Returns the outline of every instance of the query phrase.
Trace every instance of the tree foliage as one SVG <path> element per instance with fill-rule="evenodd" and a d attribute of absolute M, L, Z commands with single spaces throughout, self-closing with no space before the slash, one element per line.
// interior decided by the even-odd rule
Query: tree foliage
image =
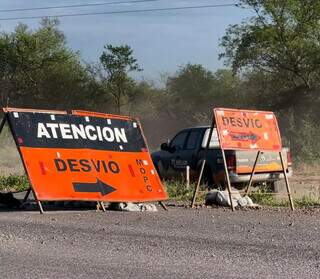
<path fill-rule="evenodd" d="M 318 1 L 241 0 L 242 5 L 253 10 L 256 15 L 246 22 L 229 27 L 221 42 L 226 51 L 221 56 L 234 69 L 220 69 L 214 72 L 198 64 L 187 64 L 181 67 L 174 73 L 166 77 L 162 86 L 156 86 L 150 82 L 134 80 L 133 75 L 141 70 L 131 48 L 126 45 L 115 46 L 106 44 L 97 63 L 86 64 L 82 61 L 79 53 L 68 48 L 64 34 L 60 31 L 58 20 L 43 19 L 38 29 L 30 29 L 25 25 L 19 24 L 12 33 L 0 32 L 0 101 L 2 106 L 6 105 L 9 97 L 9 105 L 26 107 L 60 109 L 77 108 L 133 115 L 140 118 L 150 145 L 154 148 L 181 129 L 189 126 L 210 124 L 212 117 L 212 107 L 252 108 L 275 111 L 279 117 L 282 132 L 286 145 L 290 145 L 296 158 L 313 160 L 320 157 L 319 136 L 320 101 L 319 88 L 320 61 L 319 22 L 320 14 Z"/>
<path fill-rule="evenodd" d="M 212 72 L 206 69 L 201 65 L 195 64 L 188 64 L 185 66 L 180 68 L 175 75 L 168 78 L 166 86 L 166 89 L 170 97 L 168 101 L 167 107 L 171 108 L 172 112 L 176 111 L 181 115 L 182 113 L 184 122 L 190 124 L 208 122 L 208 108 L 223 106 L 230 104 L 230 100 L 234 97 L 236 87 L 239 81 L 237 77 L 233 75 L 230 70 L 219 70 L 215 73 Z"/>
<path fill-rule="evenodd" d="M 242 6 L 250 9 L 256 14 L 244 23 L 230 26 L 221 41 L 221 45 L 226 49 L 220 57 L 225 59 L 227 65 L 231 65 L 234 71 L 243 73 L 248 78 L 245 84 L 252 95 L 248 95 L 253 102 L 256 107 L 267 107 L 271 110 L 277 111 L 281 116 L 282 126 L 287 126 L 285 131 L 291 131 L 288 135 L 295 153 L 304 157 L 315 158 L 319 153 L 315 144 L 309 144 L 299 136 L 303 134 L 312 138 L 320 136 L 317 120 L 320 116 L 319 110 L 320 102 L 319 88 L 320 66 L 320 2 L 316 0 L 292 0 L 288 1 L 270 0 L 241 0 Z"/>
<path fill-rule="evenodd" d="M 222 39 L 222 45 L 226 51 L 220 56 L 226 58 L 228 62 L 232 64 L 234 71 L 245 68 L 253 70 L 263 71 L 281 75 L 282 78 L 297 87 L 302 85 L 307 88 L 312 87 L 313 83 L 319 78 L 320 52 L 320 2 L 316 0 L 292 0 L 288 1 L 264 0 L 242 0 L 241 2 L 244 7 L 249 8 L 254 11 L 256 15 L 246 22 L 229 27 L 225 35 Z"/>
<path fill-rule="evenodd" d="M 115 109 L 116 113 L 120 114 L 123 99 L 127 97 L 129 93 L 130 87 L 132 87 L 132 78 L 130 78 L 128 74 L 135 71 L 141 71 L 141 69 L 133 55 L 133 50 L 127 45 L 119 46 L 115 46 L 108 44 L 104 46 L 104 50 L 105 49 L 100 57 L 100 61 L 105 71 L 105 80 L 106 87 L 109 93 L 113 96 L 115 104 Z"/>
<path fill-rule="evenodd" d="M 6 104 L 9 100 L 10 105 L 36 105 L 44 107 L 57 103 L 58 100 L 67 106 L 76 100 L 75 96 L 83 89 L 86 78 L 86 73 L 80 62 L 78 54 L 67 47 L 64 34 L 58 28 L 59 21 L 55 20 L 43 19 L 40 24 L 40 27 L 36 30 L 30 30 L 26 25 L 20 24 L 16 27 L 15 31 L 11 33 L 2 32 L 0 35 L 0 67 L 1 99 L 2 105 Z"/>

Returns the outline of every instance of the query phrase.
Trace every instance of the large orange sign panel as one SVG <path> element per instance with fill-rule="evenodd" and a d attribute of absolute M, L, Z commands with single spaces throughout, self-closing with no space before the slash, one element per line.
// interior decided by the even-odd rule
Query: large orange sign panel
<path fill-rule="evenodd" d="M 132 118 L 113 115 L 81 111 L 75 111 L 71 114 L 15 110 L 9 109 L 7 113 L 9 124 L 25 165 L 30 180 L 39 201 L 50 200 L 82 200 L 105 201 L 128 201 L 137 202 L 166 200 L 167 196 L 152 162 L 139 122 Z"/>
<path fill-rule="evenodd" d="M 273 112 L 269 112 L 248 110 L 241 110 L 221 108 L 217 108 L 213 110 L 220 143 L 222 149 L 249 150 L 264 150 L 277 151 L 281 150 L 282 145 L 277 120 Z"/>

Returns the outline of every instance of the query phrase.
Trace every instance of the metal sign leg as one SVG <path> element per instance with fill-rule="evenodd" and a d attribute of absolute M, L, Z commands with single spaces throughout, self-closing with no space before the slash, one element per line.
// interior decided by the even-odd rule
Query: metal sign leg
<path fill-rule="evenodd" d="M 164 210 L 167 211 L 168 211 L 168 209 L 165 204 L 161 201 L 159 201 L 159 203 Z"/>
<path fill-rule="evenodd" d="M 99 203 L 101 208 L 103 212 L 106 212 L 106 209 L 104 204 L 101 200 Z"/>
<path fill-rule="evenodd" d="M 252 172 L 250 176 L 249 182 L 247 186 L 245 191 L 245 195 L 248 195 L 250 193 L 250 189 L 253 179 L 254 173 L 255 175 L 256 168 L 259 158 L 259 157 L 262 152 L 260 151 L 258 151 L 257 154 L 253 167 Z"/>
<path fill-rule="evenodd" d="M 44 214 L 44 211 L 42 206 L 41 201 L 39 201 L 36 195 L 34 190 L 32 189 L 33 194 L 35 198 L 37 204 L 39 208 L 40 213 L 43 214 Z"/>
<path fill-rule="evenodd" d="M 30 187 L 27 191 L 25 196 L 24 197 L 23 202 L 24 204 L 27 200 L 30 194 L 31 190 L 31 189 Z"/>
<path fill-rule="evenodd" d="M 211 139 L 212 136 L 215 123 L 215 121 L 213 120 L 211 125 L 210 130 L 207 141 L 204 156 L 204 160 L 201 167 L 200 173 L 196 187 L 194 191 L 193 197 L 191 205 L 192 209 L 193 208 L 196 201 L 196 200 L 200 185 L 203 174 L 204 169 L 206 162 Z"/>
<path fill-rule="evenodd" d="M 230 204 L 232 211 L 236 210 L 235 209 L 233 203 L 231 190 L 231 186 L 229 174 L 226 161 L 225 153 L 224 149 L 222 149 L 222 153 L 224 164 L 225 172 L 227 180 L 227 186 L 229 194 Z"/>
<path fill-rule="evenodd" d="M 291 194 L 291 191 L 287 175 L 283 159 L 282 153 L 280 150 L 279 154 L 282 166 L 284 176 L 285 180 L 286 186 L 287 191 L 290 204 L 291 210 L 294 211 L 294 205 Z"/>
<path fill-rule="evenodd" d="M 5 124 L 7 120 L 7 118 L 6 113 L 5 113 L 1 121 L 0 126 L 0 135 L 2 131 Z"/>
<path fill-rule="evenodd" d="M 201 181 L 203 174 L 204 169 L 206 162 L 206 160 L 204 160 L 202 164 L 200 173 L 196 187 L 194 192 L 192 201 L 191 206 L 193 208 L 196 201 L 196 199 L 199 189 Z"/>
<path fill-rule="evenodd" d="M 33 190 L 31 181 L 28 173 L 27 170 L 25 163 L 23 159 L 19 145 L 16 140 L 14 136 L 14 133 L 10 122 L 8 119 L 8 124 L 12 135 L 15 140 L 16 146 L 19 153 L 20 157 L 22 163 L 26 174 L 30 183 L 33 194 L 39 208 L 40 213 L 43 214 L 44 212 L 41 202 L 38 199 L 34 190 Z M 0 132 L 1 132 L 4 125 L 7 119 L 7 113 L 5 113 L 4 117 L 0 125 Z"/>

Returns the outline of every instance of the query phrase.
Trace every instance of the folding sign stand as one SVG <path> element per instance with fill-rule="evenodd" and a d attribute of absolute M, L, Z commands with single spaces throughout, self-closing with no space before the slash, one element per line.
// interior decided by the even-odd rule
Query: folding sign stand
<path fill-rule="evenodd" d="M 32 191 L 41 214 L 43 211 L 41 201 L 91 201 L 97 203 L 97 210 L 106 211 L 103 202 L 145 202 L 150 201 L 159 202 L 163 209 L 168 210 L 163 202 L 168 196 L 154 167 L 139 120 L 130 117 L 85 111 L 51 111 L 10 108 L 5 108 L 3 118 L 0 124 L 0 134 L 7 121 L 16 145 L 27 176 L 31 186 L 27 191 L 24 199 L 24 203 Z"/>
<path fill-rule="evenodd" d="M 225 153 L 225 150 L 256 150 L 257 152 L 253 167 L 248 184 L 245 191 L 245 195 L 249 195 L 253 179 L 261 153 L 266 150 L 271 151 L 277 151 L 281 162 L 282 172 L 284 176 L 290 206 L 292 211 L 294 210 L 294 206 L 289 183 L 283 158 L 281 150 L 281 138 L 276 119 L 272 112 L 251 111 L 247 110 L 224 109 L 214 109 L 214 115 L 205 149 L 205 156 L 202 164 L 198 181 L 194 193 L 191 205 L 193 208 L 195 203 L 203 174 L 204 169 L 207 159 L 210 142 L 214 128 L 217 128 L 218 137 L 223 159 L 225 176 L 227 183 L 227 187 L 229 195 L 231 209 L 234 211 L 234 206 L 232 198 L 231 185 Z"/>
<path fill-rule="evenodd" d="M 286 188 L 289 201 L 291 210 L 294 211 L 294 205 L 291 194 L 291 190 L 290 187 L 289 182 L 285 168 L 282 152 L 280 150 L 279 152 L 279 156 L 281 163 L 282 169 L 282 173 L 283 173 L 286 185 Z M 252 172 L 251 172 L 249 181 L 247 187 L 246 185 L 245 194 L 246 196 L 250 194 L 250 188 L 252 184 L 253 178 L 256 171 L 256 167 L 259 160 L 261 154 L 263 154 L 263 152 L 262 151 L 258 151 L 254 163 Z"/>
<path fill-rule="evenodd" d="M 194 191 L 193 197 L 191 205 L 192 209 L 194 207 L 202 179 L 203 173 L 207 159 L 210 142 L 215 126 L 215 120 L 213 119 L 210 129 L 208 139 L 206 144 L 205 153 L 204 159 L 202 163 L 200 173 L 196 187 Z M 224 149 L 221 149 L 223 158 L 224 166 L 225 173 L 227 181 L 227 187 L 230 201 L 230 205 L 233 212 L 235 210 L 232 199 L 231 190 L 231 185 L 228 171 Z"/>
<path fill-rule="evenodd" d="M 37 196 L 35 192 L 31 186 L 27 191 L 23 201 L 24 204 L 27 200 L 32 190 L 34 197 L 39 209 L 40 213 L 43 214 L 44 212 L 41 202 L 37 198 Z M 0 135 L 2 131 L 6 122 L 8 122 L 8 125 L 11 132 L 12 134 L 12 128 L 10 124 L 10 121 L 6 121 L 8 120 L 7 117 L 7 112 L 4 112 L 4 115 L 1 122 L 0 127 Z M 22 155 L 18 146 L 17 141 L 16 143 L 17 149 L 19 153 L 20 158 L 23 164 L 24 170 L 28 178 L 28 181 L 30 181 L 29 175 L 28 174 L 27 169 L 23 160 Z M 29 184 L 32 185 L 31 183 Z"/>

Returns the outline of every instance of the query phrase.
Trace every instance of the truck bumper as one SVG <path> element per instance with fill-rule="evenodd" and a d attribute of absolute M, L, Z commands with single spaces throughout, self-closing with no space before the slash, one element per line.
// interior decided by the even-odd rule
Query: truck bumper
<path fill-rule="evenodd" d="M 271 173 L 255 173 L 253 177 L 253 182 L 269 182 L 276 181 L 282 179 L 284 179 L 284 174 L 281 172 L 275 172 Z M 229 173 L 230 181 L 232 183 L 247 183 L 250 179 L 250 174 L 239 174 L 232 172 Z M 292 168 L 288 168 L 287 171 L 287 177 L 292 177 L 292 172 L 293 174 Z"/>

